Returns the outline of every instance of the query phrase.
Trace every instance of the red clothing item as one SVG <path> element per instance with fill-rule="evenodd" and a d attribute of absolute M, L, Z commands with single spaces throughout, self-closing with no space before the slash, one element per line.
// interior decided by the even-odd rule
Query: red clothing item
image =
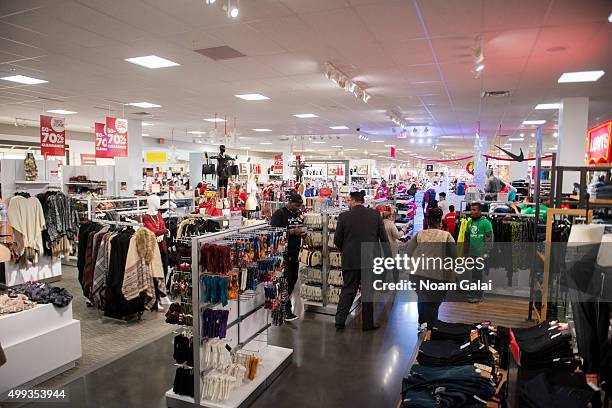
<path fill-rule="evenodd" d="M 162 236 L 167 234 L 168 230 L 165 225 L 162 215 L 158 211 L 157 215 L 144 214 L 143 219 L 143 223 L 145 227 L 151 231 L 157 236 Z M 167 242 L 163 239 L 159 244 L 159 248 L 162 253 L 167 253 Z"/>
<path fill-rule="evenodd" d="M 456 222 L 459 215 L 455 212 L 449 212 L 444 216 L 443 221 L 444 230 L 449 232 L 450 234 L 454 234 L 456 226 Z"/>

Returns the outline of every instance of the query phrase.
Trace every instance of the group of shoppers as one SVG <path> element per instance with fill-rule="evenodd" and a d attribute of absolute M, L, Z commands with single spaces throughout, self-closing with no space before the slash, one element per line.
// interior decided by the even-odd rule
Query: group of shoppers
<path fill-rule="evenodd" d="M 374 322 L 372 297 L 371 270 L 364 270 L 367 261 L 379 256 L 394 257 L 398 254 L 401 236 L 394 222 L 393 208 L 387 206 L 377 210 L 364 206 L 365 192 L 359 191 L 349 193 L 349 210 L 339 215 L 333 243 L 341 253 L 343 283 L 335 319 L 336 330 L 343 330 L 352 305 L 360 287 L 362 292 L 362 331 L 376 330 L 380 327 Z M 457 251 L 455 241 L 452 234 L 457 225 L 457 215 L 453 206 L 448 204 L 444 193 L 440 193 L 440 204 L 430 199 L 425 210 L 426 228 L 416 233 L 406 246 L 407 255 L 411 256 L 416 253 L 430 257 L 455 258 Z M 273 213 L 271 226 L 288 228 L 288 245 L 284 256 L 285 264 L 285 275 L 289 284 L 289 293 L 292 293 L 298 279 L 299 265 L 299 252 L 302 237 L 306 234 L 300 209 L 303 203 L 302 197 L 295 192 L 288 196 L 287 205 Z M 474 202 L 471 206 L 471 216 L 465 234 L 465 242 L 469 244 L 469 249 L 463 253 L 473 257 L 486 257 L 493 240 L 493 230 L 491 222 L 482 215 L 482 205 Z M 419 328 L 430 327 L 437 320 L 439 308 L 446 295 L 444 290 L 421 290 L 417 284 L 417 296 Z M 453 270 L 417 269 L 411 279 L 418 281 L 425 279 L 434 282 L 451 282 L 455 280 Z M 287 302 L 286 321 L 297 320 L 291 302 Z M 471 302 L 481 302 L 483 291 L 472 291 L 467 299 Z M 472 276 L 473 281 L 479 281 L 482 277 L 483 270 Z M 393 279 L 398 281 L 398 273 L 394 270 Z"/>

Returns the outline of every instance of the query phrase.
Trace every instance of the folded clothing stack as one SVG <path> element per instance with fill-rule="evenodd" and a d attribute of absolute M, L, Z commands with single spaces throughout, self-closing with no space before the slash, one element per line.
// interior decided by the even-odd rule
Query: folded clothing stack
<path fill-rule="evenodd" d="M 562 408 L 581 408 L 589 406 L 595 396 L 595 392 L 586 382 L 584 374 L 548 370 L 521 384 L 519 392 L 520 407 L 527 408 L 553 407 Z"/>
<path fill-rule="evenodd" d="M 439 320 L 431 327 L 431 340 L 453 340 L 462 342 L 469 339 L 471 331 L 477 328 L 477 324 L 455 323 L 450 323 Z"/>
<path fill-rule="evenodd" d="M 11 287 L 9 291 L 9 295 L 14 294 L 23 294 L 29 298 L 30 300 L 39 304 L 46 304 L 50 303 L 57 307 L 65 307 L 69 305 L 73 298 L 69 291 L 65 288 L 53 287 L 47 284 L 38 282 L 29 282 L 27 283 Z"/>
<path fill-rule="evenodd" d="M 532 369 L 545 368 L 552 368 L 566 370 L 574 370 L 577 366 L 577 361 L 574 356 L 573 350 L 571 344 L 571 334 L 568 326 L 563 324 L 556 323 L 551 325 L 544 321 L 543 323 L 533 327 L 524 329 L 511 329 L 519 347 L 520 353 L 520 360 L 521 366 Z"/>
<path fill-rule="evenodd" d="M 450 407 L 459 408 L 482 406 L 496 393 L 487 373 L 480 370 L 471 365 L 466 365 L 450 367 L 429 367 L 415 364 L 408 376 L 404 378 L 402 385 L 402 408 Z"/>
<path fill-rule="evenodd" d="M 433 340 L 425 342 L 422 344 L 417 356 L 418 363 L 422 365 L 435 367 L 467 365 L 477 363 L 483 364 L 492 367 L 494 363 L 493 355 L 489 349 L 478 339 L 473 341 L 463 342 L 459 342 L 452 340 Z"/>

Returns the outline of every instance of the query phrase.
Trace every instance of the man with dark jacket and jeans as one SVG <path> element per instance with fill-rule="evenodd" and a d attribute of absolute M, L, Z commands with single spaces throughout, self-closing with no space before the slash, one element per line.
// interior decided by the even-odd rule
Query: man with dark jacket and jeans
<path fill-rule="evenodd" d="M 364 206 L 364 191 L 350 193 L 349 210 L 339 215 L 336 230 L 334 236 L 334 244 L 342 252 L 342 267 L 343 285 L 335 319 L 335 325 L 338 330 L 344 329 L 346 321 L 358 289 L 362 287 L 362 331 L 376 330 L 380 327 L 374 323 L 372 295 L 374 290 L 370 287 L 366 287 L 372 282 L 365 282 L 361 286 L 362 274 L 362 259 L 367 260 L 379 255 L 379 243 L 383 243 L 382 247 L 386 257 L 392 257 L 389 246 L 385 244 L 388 240 L 382 218 L 379 212 Z M 363 270 L 364 276 L 368 277 L 373 273 L 370 266 L 367 270 Z M 368 296 L 363 296 L 365 291 Z"/>
<path fill-rule="evenodd" d="M 284 255 L 284 274 L 288 282 L 288 293 L 290 298 L 298 279 L 299 265 L 299 254 L 302 237 L 307 233 L 303 223 L 303 215 L 300 210 L 303 203 L 302 197 L 296 193 L 291 193 L 286 206 L 281 208 L 274 212 L 270 222 L 271 226 L 287 228 L 287 246 Z M 292 311 L 291 299 L 286 304 L 286 312 L 285 321 L 292 321 L 298 318 Z"/>

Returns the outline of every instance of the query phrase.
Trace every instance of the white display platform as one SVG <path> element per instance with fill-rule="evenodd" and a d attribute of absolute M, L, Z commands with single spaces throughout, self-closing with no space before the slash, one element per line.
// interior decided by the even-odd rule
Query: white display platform
<path fill-rule="evenodd" d="M 278 376 L 289 363 L 293 353 L 292 349 L 268 345 L 258 352 L 262 359 L 262 363 L 258 368 L 256 378 L 231 391 L 230 398 L 226 401 L 221 401 L 215 402 L 202 399 L 200 406 L 210 408 L 242 408 L 250 406 L 255 400 Z M 190 397 L 175 394 L 171 389 L 166 394 L 166 398 L 167 406 L 172 408 L 187 407 L 193 407 L 194 403 L 194 399 Z M 243 348 L 248 351 L 250 343 L 261 342 L 258 340 L 254 340 Z"/>
<path fill-rule="evenodd" d="M 51 281 L 60 280 L 62 275 L 61 260 L 58 256 L 55 261 L 51 261 L 51 257 L 43 256 L 39 256 L 39 261 L 37 265 L 26 268 L 21 268 L 19 265 L 12 262 L 5 262 L 5 281 L 7 286 L 13 286 L 32 281 L 39 281 L 44 279 L 48 279 Z"/>
<path fill-rule="evenodd" d="M 81 345 L 80 322 L 72 318 L 72 303 L 64 308 L 58 308 L 50 304 L 43 304 L 29 310 L 0 316 L 0 342 L 7 358 L 7 363 L 0 367 L 0 394 L 13 388 L 23 386 L 30 387 L 46 380 L 70 368 L 74 367 L 75 361 L 81 357 Z"/>

